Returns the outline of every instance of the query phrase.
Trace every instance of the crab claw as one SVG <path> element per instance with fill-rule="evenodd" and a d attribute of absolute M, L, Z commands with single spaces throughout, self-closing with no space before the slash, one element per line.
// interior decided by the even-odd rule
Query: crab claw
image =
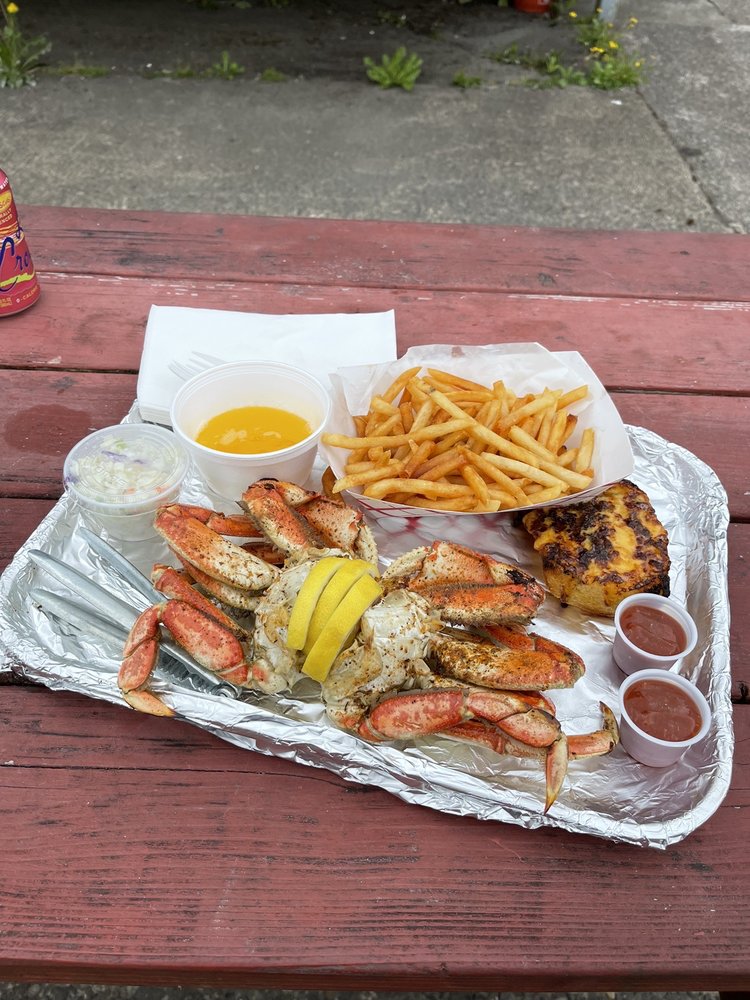
<path fill-rule="evenodd" d="M 159 509 L 153 525 L 174 552 L 187 563 L 216 580 L 234 587 L 254 591 L 265 590 L 276 578 L 280 571 L 216 532 L 200 519 L 194 516 L 194 508 L 171 505 Z"/>
<path fill-rule="evenodd" d="M 164 625 L 177 643 L 192 655 L 196 661 L 228 682 L 241 686 L 247 683 L 250 667 L 239 639 L 216 618 L 199 610 L 192 603 L 171 599 L 147 609 L 137 618 L 126 640 L 123 658 L 118 676 L 118 685 L 126 701 L 138 710 L 161 715 L 174 715 L 173 711 L 148 690 L 148 683 L 158 659 L 160 636 L 160 625 Z"/>
<path fill-rule="evenodd" d="M 534 577 L 517 567 L 456 544 L 437 540 L 432 545 L 416 548 L 396 559 L 382 575 L 388 591 L 402 587 L 418 593 L 429 601 L 442 615 L 445 620 L 464 625 L 527 624 L 533 617 L 544 599 L 544 591 Z"/>
<path fill-rule="evenodd" d="M 158 658 L 159 626 L 159 605 L 148 608 L 139 615 L 132 627 L 125 644 L 123 658 L 118 676 L 118 685 L 125 700 L 136 710 L 150 714 L 162 716 L 174 716 L 174 712 L 146 687 Z"/>
<path fill-rule="evenodd" d="M 359 726 L 359 735 L 376 740 L 409 738 L 448 731 L 466 721 L 480 719 L 494 724 L 505 734 L 536 748 L 549 746 L 559 735 L 560 725 L 554 716 L 520 693 L 467 687 L 447 687 L 398 693 L 384 699 L 372 709 Z"/>
<path fill-rule="evenodd" d="M 440 632 L 430 638 L 428 663 L 435 672 L 462 682 L 476 684 L 495 689 L 505 689 L 519 691 L 572 687 L 585 671 L 585 665 L 580 656 L 562 645 L 534 634 L 519 633 L 503 628 L 504 639 L 500 637 L 500 629 L 487 629 L 494 639 L 488 639 L 460 631 Z"/>
<path fill-rule="evenodd" d="M 312 549 L 335 548 L 371 562 L 377 563 L 377 549 L 374 538 L 361 513 L 336 500 L 292 483 L 267 478 L 256 481 L 243 493 L 240 503 L 260 532 L 286 555 L 308 552 Z"/>

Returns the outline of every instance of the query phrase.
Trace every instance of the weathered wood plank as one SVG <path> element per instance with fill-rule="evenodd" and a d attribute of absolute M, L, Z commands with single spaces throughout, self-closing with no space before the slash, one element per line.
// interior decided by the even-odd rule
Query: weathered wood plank
<path fill-rule="evenodd" d="M 750 302 L 716 303 L 601 298 L 474 292 L 307 285 L 302 287 L 285 283 L 215 282 L 176 278 L 126 278 L 65 274 L 42 274 L 44 293 L 34 309 L 5 319 L 4 364 L 27 367 L 138 371 L 148 312 L 151 304 L 275 313 L 353 312 L 395 310 L 400 355 L 410 346 L 437 342 L 474 344 L 539 342 L 551 350 L 579 350 L 606 386 L 630 389 L 738 393 L 750 390 Z"/>
<path fill-rule="evenodd" d="M 219 744 L 187 726 L 151 719 L 64 693 L 5 687 L 0 704 L 0 718 L 13 719 L 13 729 L 0 725 L 0 814 L 4 835 L 4 936 L 0 975 L 7 979 L 76 981 L 97 974 L 97 982 L 127 981 L 295 988 L 458 989 L 729 989 L 741 987 L 746 962 L 733 931 L 747 925 L 749 900 L 736 876 L 744 861 L 747 845 L 735 811 L 750 806 L 749 769 L 741 748 L 750 746 L 750 709 L 736 711 L 739 754 L 731 793 L 714 817 L 679 844 L 661 853 L 545 829 L 536 831 L 452 817 L 403 803 L 380 790 L 344 784 L 337 776 Z M 612 895 L 617 895 L 616 924 L 628 927 L 628 949 L 612 949 L 610 912 Z M 576 937 L 587 944 L 584 964 L 570 947 L 569 914 L 576 913 Z M 461 953 L 455 949 L 456 927 L 461 927 Z M 86 736 L 76 735 L 83 716 Z"/>
<path fill-rule="evenodd" d="M 55 500 L 19 499 L 0 498 L 0 573 L 4 570 L 17 551 L 53 507 Z"/>
<path fill-rule="evenodd" d="M 0 370 L 0 431 L 4 444 L 0 457 L 0 495 L 58 498 L 62 490 L 62 472 L 64 459 L 73 444 L 96 429 L 120 422 L 130 408 L 136 393 L 135 375 L 109 375 L 68 372 L 47 373 Z"/>
<path fill-rule="evenodd" d="M 732 700 L 750 705 L 750 637 L 746 624 L 750 619 L 750 524 L 730 524 L 728 535 L 728 564 L 729 598 L 731 613 L 730 635 L 731 663 L 733 682 Z"/>
<path fill-rule="evenodd" d="M 119 211 L 22 206 L 20 210 L 37 269 L 67 272 L 154 277 L 188 277 L 227 281 L 272 281 L 281 283 L 471 290 L 485 289 L 536 293 L 749 301 L 750 297 L 746 277 L 750 264 L 750 248 L 743 236 L 673 232 L 604 231 L 314 219 Z"/>

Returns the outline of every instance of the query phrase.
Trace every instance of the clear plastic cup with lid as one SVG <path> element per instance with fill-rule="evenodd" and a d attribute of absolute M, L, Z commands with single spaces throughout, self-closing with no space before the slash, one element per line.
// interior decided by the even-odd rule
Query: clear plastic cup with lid
<path fill-rule="evenodd" d="M 116 425 L 95 431 L 75 445 L 65 460 L 63 477 L 65 489 L 75 502 L 83 520 L 95 530 L 103 530 L 113 538 L 126 541 L 143 541 L 156 536 L 153 524 L 155 512 L 161 505 L 176 501 L 189 467 L 189 457 L 177 438 L 170 430 L 154 425 L 133 423 Z"/>

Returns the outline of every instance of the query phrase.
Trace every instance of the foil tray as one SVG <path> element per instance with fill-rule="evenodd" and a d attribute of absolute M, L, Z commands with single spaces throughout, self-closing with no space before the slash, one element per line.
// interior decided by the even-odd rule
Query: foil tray
<path fill-rule="evenodd" d="M 543 815 L 544 767 L 537 761 L 521 760 L 443 737 L 432 737 L 409 744 L 370 744 L 329 724 L 312 681 L 300 684 L 288 695 L 268 696 L 249 692 L 236 699 L 192 689 L 184 676 L 159 669 L 152 685 L 183 719 L 239 747 L 330 770 L 348 781 L 374 785 L 412 803 L 448 813 L 514 824 L 532 829 L 544 826 L 660 849 L 684 839 L 716 811 L 730 787 L 733 749 L 727 575 L 727 497 L 714 472 L 693 454 L 644 428 L 627 427 L 636 463 L 631 479 L 647 493 L 670 537 L 671 589 L 697 622 L 700 639 L 694 651 L 677 665 L 681 673 L 695 683 L 708 699 L 713 715 L 710 734 L 674 767 L 656 770 L 637 763 L 619 746 L 607 757 L 572 762 L 560 796 L 547 815 Z M 29 559 L 29 551 L 37 548 L 59 558 L 106 587 L 113 583 L 82 537 L 75 507 L 65 495 L 15 556 L 0 580 L 0 666 L 56 690 L 69 690 L 125 706 L 116 684 L 120 651 L 115 643 L 80 633 L 45 615 L 28 594 L 34 586 L 64 593 Z M 601 727 L 599 701 L 605 701 L 620 718 L 619 686 L 624 677 L 612 660 L 613 623 L 607 618 L 591 618 L 548 597 L 534 622 L 533 629 L 572 648 L 583 657 L 588 671 L 572 690 L 549 692 L 566 733 L 584 733 Z M 525 532 L 509 518 L 489 531 L 480 519 L 464 518 L 457 540 L 518 564 L 542 580 L 541 563 Z M 393 518 L 373 526 L 384 565 L 411 547 L 441 538 L 441 517 Z M 154 561 L 170 561 L 161 542 L 114 544 L 146 574 Z M 186 485 L 182 500 L 214 506 L 194 479 Z M 144 600 L 134 593 L 119 595 L 142 607 Z M 126 420 L 139 419 L 136 410 Z"/>

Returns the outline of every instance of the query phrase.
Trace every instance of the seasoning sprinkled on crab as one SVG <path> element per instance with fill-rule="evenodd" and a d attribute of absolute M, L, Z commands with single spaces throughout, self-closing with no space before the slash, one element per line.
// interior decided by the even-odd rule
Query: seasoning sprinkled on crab
<path fill-rule="evenodd" d="M 585 670 L 580 657 L 568 648 L 525 630 L 545 596 L 537 581 L 518 567 L 445 541 L 404 553 L 379 577 L 375 541 L 362 516 L 341 502 L 290 483 L 262 480 L 251 485 L 239 501 L 245 514 L 225 515 L 195 507 L 172 505 L 159 510 L 155 523 L 184 569 L 156 566 L 154 583 L 166 600 L 141 614 L 128 638 L 118 682 L 127 702 L 143 712 L 174 714 L 148 687 L 157 659 L 161 625 L 204 666 L 237 685 L 271 694 L 292 689 L 305 674 L 321 682 L 321 696 L 331 722 L 369 740 L 402 740 L 438 733 L 482 743 L 501 753 L 545 757 L 547 774 L 546 810 L 552 804 L 563 781 L 569 757 L 606 753 L 617 743 L 617 722 L 606 708 L 604 730 L 568 741 L 554 715 L 554 705 L 538 691 L 572 686 Z M 254 616 L 247 628 L 214 601 Z"/>

